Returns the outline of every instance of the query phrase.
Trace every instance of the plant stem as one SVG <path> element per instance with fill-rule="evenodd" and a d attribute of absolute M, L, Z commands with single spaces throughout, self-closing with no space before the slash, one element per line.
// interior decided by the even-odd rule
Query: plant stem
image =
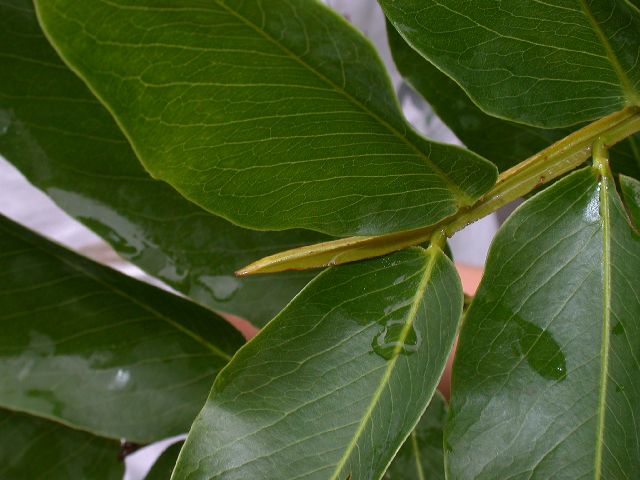
<path fill-rule="evenodd" d="M 445 229 L 448 237 L 457 231 L 532 191 L 551 180 L 555 179 L 579 166 L 591 156 L 593 145 L 601 138 L 606 138 L 606 144 L 608 148 L 640 130 L 640 107 L 630 107 L 605 117 L 571 134 L 501 174 L 493 188 L 479 199 L 474 205 L 455 215 L 452 221 L 447 222 Z"/>
<path fill-rule="evenodd" d="M 239 276 L 260 273 L 267 273 L 293 269 L 301 270 L 340 264 L 380 256 L 428 241 L 435 231 L 449 237 L 458 231 L 509 203 L 529 193 L 544 184 L 563 175 L 581 165 L 590 157 L 594 145 L 600 140 L 606 149 L 640 130 L 640 107 L 633 106 L 607 116 L 580 129 L 499 175 L 497 182 L 490 190 L 473 204 L 436 224 L 412 230 L 377 236 L 351 237 L 298 248 L 276 254 L 259 260 L 236 272 Z"/>

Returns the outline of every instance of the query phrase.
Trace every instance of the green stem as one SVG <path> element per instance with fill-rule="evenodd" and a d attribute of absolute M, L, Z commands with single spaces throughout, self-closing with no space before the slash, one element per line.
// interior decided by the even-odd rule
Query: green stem
<path fill-rule="evenodd" d="M 303 247 L 276 254 L 257 261 L 238 271 L 236 275 L 248 275 L 258 273 L 267 273 L 293 269 L 300 270 L 340 264 L 380 256 L 428 241 L 435 232 L 449 237 L 459 230 L 523 196 L 547 182 L 559 177 L 581 165 L 591 156 L 593 147 L 600 140 L 608 148 L 640 130 L 640 107 L 629 107 L 592 123 L 569 135 L 500 175 L 494 187 L 473 204 L 436 224 L 412 230 L 377 236 L 346 238 Z"/>
<path fill-rule="evenodd" d="M 544 184 L 563 175 L 579 166 L 591 156 L 592 146 L 600 139 L 606 137 L 606 146 L 610 147 L 640 130 L 640 107 L 629 107 L 592 123 L 557 142 L 500 175 L 494 187 L 469 208 L 456 214 L 455 218 L 444 227 L 448 237 L 466 226 L 495 211 L 507 204 L 529 193 Z"/>

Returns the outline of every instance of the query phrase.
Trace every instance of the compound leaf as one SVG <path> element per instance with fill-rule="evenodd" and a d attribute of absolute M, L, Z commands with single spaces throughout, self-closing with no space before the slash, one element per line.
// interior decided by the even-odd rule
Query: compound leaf
<path fill-rule="evenodd" d="M 45 38 L 38 24 L 31 0 L 0 0 L 0 153 L 16 166 L 30 182 L 48 194 L 58 205 L 110 243 L 120 255 L 179 291 L 205 305 L 244 317 L 258 325 L 263 325 L 280 311 L 284 306 L 314 275 L 307 272 L 286 272 L 280 275 L 238 279 L 232 274 L 235 270 L 258 258 L 294 247 L 326 240 L 326 236 L 302 230 L 269 233 L 245 230 L 207 212 L 185 199 L 165 183 L 153 180 L 138 161 L 127 141 L 108 112 L 95 98 L 81 80 L 67 68 Z"/>

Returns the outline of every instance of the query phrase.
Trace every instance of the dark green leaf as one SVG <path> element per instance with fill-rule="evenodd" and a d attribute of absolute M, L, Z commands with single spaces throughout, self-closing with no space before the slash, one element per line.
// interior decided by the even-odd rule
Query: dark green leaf
<path fill-rule="evenodd" d="M 640 181 L 626 176 L 621 176 L 620 181 L 624 202 L 631 220 L 637 229 L 640 230 Z"/>
<path fill-rule="evenodd" d="M 465 318 L 454 366 L 451 411 L 445 435 L 449 479 L 572 479 L 582 478 L 631 479 L 640 471 L 640 323 L 640 282 L 640 236 L 630 226 L 612 179 L 589 167 L 567 177 L 525 203 L 502 227 L 492 245 L 483 282 Z"/>
<path fill-rule="evenodd" d="M 179 442 L 172 445 L 163 452 L 157 460 L 149 472 L 145 477 L 145 480 L 169 480 L 176 463 L 178 456 L 183 445 L 183 442 Z"/>
<path fill-rule="evenodd" d="M 547 128 L 568 126 L 598 118 L 632 104 L 640 105 L 640 12 L 626 0 L 549 0 L 544 2 L 531 0 L 488 0 L 472 2 L 464 0 L 378 0 L 387 16 L 410 45 L 457 82 L 484 111 L 499 117 Z"/>
<path fill-rule="evenodd" d="M 505 120 L 488 115 L 475 105 L 460 86 L 409 46 L 391 24 L 387 21 L 387 34 L 394 61 L 399 71 L 405 78 L 427 101 L 436 113 L 468 148 L 490 160 L 502 171 L 515 165 L 560 139 L 571 133 L 573 129 L 561 129 L 547 130 Z"/>
<path fill-rule="evenodd" d="M 158 178 L 166 180 L 192 201 L 241 225 L 259 229 L 307 228 L 335 235 L 362 235 L 386 233 L 432 224 L 473 201 L 494 184 L 496 173 L 493 165 L 465 150 L 420 138 L 403 119 L 390 82 L 372 46 L 345 21 L 318 2 L 305 0 L 253 0 L 249 1 L 153 0 L 46 0 L 36 2 L 41 23 L 63 57 L 83 77 L 114 114 L 147 169 Z"/>
<path fill-rule="evenodd" d="M 438 248 L 413 248 L 379 259 L 331 268 L 312 281 L 284 311 L 239 352 L 217 378 L 207 403 L 192 427 L 174 473 L 174 479 L 206 477 L 220 479 L 346 479 L 378 479 L 383 475 L 397 450 L 415 426 L 433 394 L 453 343 L 462 309 L 462 290 L 453 264 Z"/>
<path fill-rule="evenodd" d="M 416 90 L 426 99 L 437 114 L 468 148 L 490 160 L 502 171 L 515 165 L 567 135 L 577 128 L 543 129 L 501 119 L 487 114 L 474 104 L 461 87 L 409 46 L 391 24 L 387 22 L 388 39 L 395 63 L 399 71 Z M 640 179 L 640 134 L 636 135 L 614 146 L 612 151 L 611 166 L 614 171 Z"/>
<path fill-rule="evenodd" d="M 640 180 L 640 134 L 633 135 L 626 140 L 614 146 L 611 152 L 611 167 L 614 173 L 619 173 Z"/>
<path fill-rule="evenodd" d="M 0 409 L 0 477 L 4 480 L 33 480 L 37 479 L 56 480 L 84 479 L 99 480 L 121 480 L 124 473 L 124 464 L 118 457 L 121 443 L 117 440 L 97 437 L 85 432 L 72 429 L 58 423 L 23 414 Z"/>
<path fill-rule="evenodd" d="M 131 148 L 113 120 L 81 81 L 64 65 L 41 32 L 30 0 L 0 0 L 0 153 L 20 169 L 32 183 L 43 190 L 60 206 L 105 239 L 125 258 L 199 302 L 211 307 L 240 315 L 260 326 L 271 319 L 314 276 L 307 272 L 288 272 L 281 275 L 238 279 L 233 276 L 234 271 L 258 258 L 301 245 L 326 240 L 322 235 L 298 230 L 281 233 L 267 233 L 244 230 L 195 206 L 164 183 L 152 179 L 138 162 Z"/>
<path fill-rule="evenodd" d="M 437 392 L 433 397 L 429 406 L 416 427 L 397 454 L 383 478 L 385 480 L 445 480 L 443 441 L 443 431 L 447 410 L 446 400 Z"/>
<path fill-rule="evenodd" d="M 207 310 L 164 291 L 132 279 L 86 259 L 31 233 L 7 219 L 0 217 L 0 320 L 2 327 L 0 346 L 0 406 L 31 413 L 112 438 L 124 438 L 141 443 L 163 438 L 186 431 L 204 402 L 213 379 L 242 343 L 241 335 L 224 320 Z"/>

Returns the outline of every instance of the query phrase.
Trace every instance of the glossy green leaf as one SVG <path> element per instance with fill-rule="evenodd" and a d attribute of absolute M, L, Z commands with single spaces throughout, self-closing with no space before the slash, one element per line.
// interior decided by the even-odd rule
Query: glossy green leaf
<path fill-rule="evenodd" d="M 491 187 L 496 177 L 494 166 L 467 150 L 428 141 L 418 136 L 403 119 L 390 82 L 372 46 L 344 20 L 318 2 L 305 0 L 253 0 L 249 1 L 151 0 L 46 0 L 36 2 L 41 24 L 63 57 L 80 74 L 114 114 L 147 169 L 156 177 L 167 181 L 194 202 L 241 225 L 259 229 L 278 230 L 301 227 L 341 236 L 378 234 L 430 225 L 467 205 Z"/>
<path fill-rule="evenodd" d="M 350 475 L 353 480 L 381 478 L 396 452 L 413 429 L 430 400 L 452 347 L 462 309 L 462 290 L 453 264 L 438 248 L 413 248 L 383 258 L 328 269 L 308 285 L 285 310 L 240 351 L 216 379 L 208 401 L 192 427 L 172 478 L 182 480 L 198 478 L 235 479 L 345 479 Z"/>
<path fill-rule="evenodd" d="M 396 455 L 392 463 L 382 479 L 384 480 L 445 480 L 444 465 L 443 432 L 447 411 L 447 403 L 440 394 L 436 393 L 433 397 L 429 406 L 423 415 L 420 421 Z"/>
<path fill-rule="evenodd" d="M 640 104 L 640 11 L 627 0 L 549 0 L 544 2 L 532 0 L 489 0 L 473 2 L 462 0 L 379 0 L 384 12 L 408 43 L 441 70 L 456 81 L 483 110 L 496 116 L 541 127 L 562 127 L 599 118 L 627 106 Z"/>
<path fill-rule="evenodd" d="M 105 436 L 143 443 L 185 432 L 204 402 L 213 379 L 243 342 L 239 333 L 225 321 L 208 310 L 152 286 L 139 282 L 84 258 L 34 234 L 5 218 L 0 216 L 0 320 L 2 327 L 0 346 L 0 407 L 31 413 Z"/>
<path fill-rule="evenodd" d="M 452 383 L 453 398 L 445 438 L 448 479 L 571 479 L 582 478 L 631 479 L 640 471 L 640 323 L 640 235 L 631 226 L 611 178 L 589 167 L 567 177 L 523 204 L 502 227 L 492 246 L 482 284 L 466 316 L 459 341 Z"/>
<path fill-rule="evenodd" d="M 391 24 L 387 22 L 388 40 L 395 64 L 402 75 L 427 101 L 436 113 L 468 148 L 490 160 L 502 171 L 514 166 L 572 132 L 578 128 L 544 129 L 510 121 L 489 115 L 476 106 L 459 85 L 410 47 Z M 640 135 L 636 135 L 614 146 L 611 162 L 612 170 L 640 179 Z"/>
<path fill-rule="evenodd" d="M 502 171 L 506 170 L 569 134 L 575 129 L 568 128 L 547 130 L 505 120 L 489 115 L 476 106 L 460 86 L 417 52 L 403 39 L 390 22 L 387 22 L 387 35 L 394 62 L 399 71 L 403 76 L 430 105 L 438 116 L 468 148 L 490 160 Z"/>
<path fill-rule="evenodd" d="M 0 409 L 0 477 L 4 480 L 33 480 L 37 479 L 56 480 L 82 479 L 103 480 L 122 480 L 124 472 L 124 462 L 118 459 L 120 444 L 119 440 L 101 438 L 82 431 L 72 429 L 61 424 L 24 414 Z"/>
<path fill-rule="evenodd" d="M 183 442 L 179 442 L 168 447 L 160 456 L 154 464 L 148 474 L 146 475 L 144 480 L 169 480 L 176 463 L 178 456 L 183 445 Z"/>
<path fill-rule="evenodd" d="M 277 233 L 248 231 L 210 214 L 186 200 L 166 184 L 152 179 L 140 164 L 117 125 L 86 87 L 61 61 L 40 30 L 31 0 L 0 0 L 0 153 L 20 169 L 30 182 L 44 191 L 60 206 L 109 242 L 121 256 L 202 304 L 242 316 L 261 326 L 272 318 L 314 275 L 307 272 L 288 272 L 278 276 L 242 279 L 234 278 L 233 271 L 254 260 L 286 249 L 325 240 L 325 236 L 300 230 Z"/>

